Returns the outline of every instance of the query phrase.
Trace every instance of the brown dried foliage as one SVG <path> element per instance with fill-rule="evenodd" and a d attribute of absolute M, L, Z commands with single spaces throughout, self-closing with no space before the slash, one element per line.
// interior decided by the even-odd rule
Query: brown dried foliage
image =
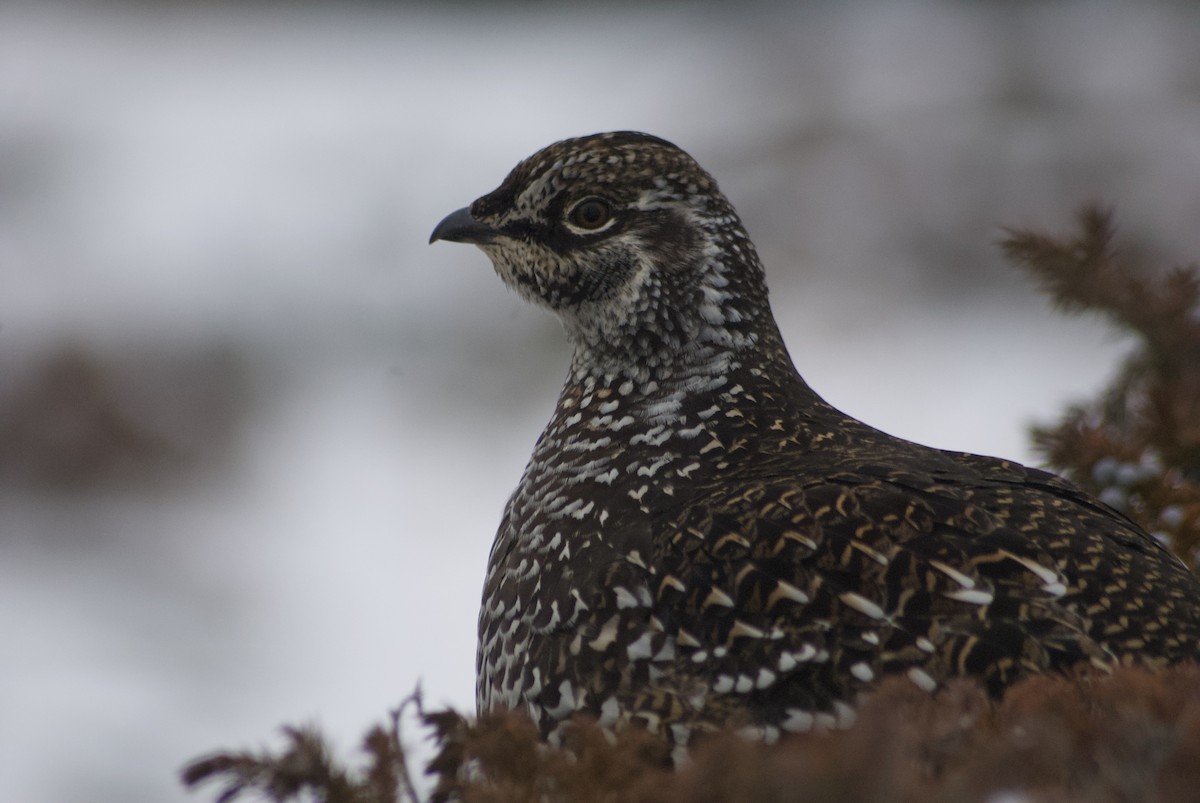
<path fill-rule="evenodd" d="M 192 761 L 180 772 L 184 785 L 192 788 L 208 782 L 220 781 L 224 786 L 215 799 L 217 803 L 229 803 L 245 793 L 253 793 L 266 800 L 279 803 L 309 799 L 332 803 L 415 803 L 420 799 L 415 790 L 401 739 L 400 721 L 406 707 L 411 704 L 420 709 L 419 690 L 390 712 L 388 725 L 374 725 L 363 738 L 362 747 L 368 758 L 366 767 L 355 771 L 344 766 L 332 755 L 322 734 L 314 727 L 284 727 L 287 747 L 278 753 L 245 751 L 213 754 Z"/>
<path fill-rule="evenodd" d="M 862 705 L 856 722 L 849 729 L 797 735 L 772 748 L 750 743 L 730 734 L 712 737 L 695 751 L 691 762 L 676 773 L 665 769 L 666 746 L 637 730 L 614 737 L 587 723 L 577 723 L 564 747 L 546 747 L 529 720 L 516 714 L 494 714 L 473 722 L 450 710 L 420 714 L 441 748 L 427 770 L 435 779 L 431 801 L 460 800 L 469 803 L 515 803 L 519 801 L 750 803 L 929 803 L 982 800 L 1003 791 L 1020 792 L 1023 800 L 1055 803 L 1140 801 L 1191 802 L 1200 783 L 1200 667 L 1186 665 L 1155 672 L 1121 668 L 1112 675 L 1040 676 L 1019 683 L 996 703 L 973 681 L 956 681 L 932 696 L 899 677 L 887 680 Z M 387 727 L 374 727 L 365 741 L 366 768 L 355 772 L 338 765 L 315 730 L 286 729 L 290 745 L 280 753 L 231 753 L 198 760 L 183 771 L 188 786 L 219 780 L 225 785 L 216 800 L 227 803 L 248 792 L 277 803 L 309 799 L 334 803 L 409 803 L 419 800 L 399 736 L 398 710 Z"/>
<path fill-rule="evenodd" d="M 1140 670 L 1119 670 L 1114 676 L 1036 677 L 1014 686 L 997 704 L 975 683 L 959 680 L 933 696 L 898 678 L 888 680 L 863 704 L 855 725 L 844 731 L 808 734 L 768 749 L 737 742 L 732 736 L 699 752 L 695 764 L 681 772 L 661 799 L 671 801 L 806 801 L 826 803 L 861 801 L 925 802 L 983 800 L 1003 790 L 1020 791 L 1031 801 L 1111 801 L 1134 800 L 1182 801 L 1194 799 L 1200 753 L 1200 669 L 1192 666 L 1171 668 L 1155 676 Z"/>

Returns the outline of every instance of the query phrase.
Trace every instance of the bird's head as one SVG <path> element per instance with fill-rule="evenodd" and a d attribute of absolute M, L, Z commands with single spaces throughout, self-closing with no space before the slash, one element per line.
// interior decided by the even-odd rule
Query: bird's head
<path fill-rule="evenodd" d="M 559 316 L 576 345 L 604 362 L 654 359 L 671 360 L 695 351 L 744 346 L 754 341 L 752 319 L 766 312 L 766 292 L 759 260 L 735 212 L 714 181 L 687 153 L 660 138 L 633 132 L 615 132 L 565 140 L 549 146 L 520 163 L 495 190 L 442 220 L 430 239 L 474 243 L 487 254 L 503 281 L 527 300 L 548 308 Z"/>

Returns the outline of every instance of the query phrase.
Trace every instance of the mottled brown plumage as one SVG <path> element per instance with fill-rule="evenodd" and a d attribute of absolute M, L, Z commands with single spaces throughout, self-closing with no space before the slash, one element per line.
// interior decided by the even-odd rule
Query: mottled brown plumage
<path fill-rule="evenodd" d="M 739 219 L 710 176 L 680 149 L 655 137 L 622 131 L 559 142 L 523 161 L 495 191 L 442 221 L 432 238 L 478 244 L 510 287 L 561 317 L 575 351 L 559 401 L 503 517 L 490 558 L 479 627 L 478 706 L 524 708 L 550 737 L 575 712 L 590 714 L 611 727 L 640 724 L 685 747 L 701 731 L 733 727 L 764 738 L 848 720 L 860 695 L 884 675 L 901 675 L 930 691 L 952 676 L 977 676 L 993 693 L 1030 674 L 1076 666 L 1157 665 L 1196 658 L 1200 643 L 1200 584 L 1184 566 L 1139 526 L 1054 475 L 998 459 L 936 450 L 889 436 L 835 410 L 808 387 L 793 367 L 770 311 L 761 265 Z"/>

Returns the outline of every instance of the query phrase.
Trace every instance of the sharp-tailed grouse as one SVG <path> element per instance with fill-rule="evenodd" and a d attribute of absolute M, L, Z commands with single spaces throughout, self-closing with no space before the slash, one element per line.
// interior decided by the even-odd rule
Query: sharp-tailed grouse
<path fill-rule="evenodd" d="M 925 690 L 955 676 L 975 676 L 995 693 L 1024 676 L 1083 664 L 1160 664 L 1197 657 L 1200 636 L 1200 584 L 1181 562 L 1136 524 L 1057 476 L 1005 460 L 933 449 L 887 435 L 834 409 L 809 388 L 793 366 L 771 313 L 761 262 L 736 213 L 713 179 L 681 149 L 653 136 L 621 131 L 561 141 L 524 160 L 494 191 L 441 221 L 430 239 L 476 244 L 509 287 L 559 316 L 573 347 L 573 358 L 555 410 L 506 509 L 490 555 L 479 623 L 477 695 L 480 712 L 503 706 L 527 711 L 549 737 L 577 711 L 613 728 L 637 723 L 684 747 L 699 731 L 738 727 L 770 741 L 784 733 L 847 720 L 859 695 L 884 675 L 903 675 Z"/>

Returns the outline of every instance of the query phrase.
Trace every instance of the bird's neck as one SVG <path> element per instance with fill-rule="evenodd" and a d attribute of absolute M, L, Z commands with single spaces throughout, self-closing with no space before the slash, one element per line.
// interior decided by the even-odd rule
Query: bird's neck
<path fill-rule="evenodd" d="M 778 331 L 767 313 L 769 326 L 708 326 L 674 330 L 670 335 L 635 335 L 622 341 L 608 340 L 599 345 L 577 341 L 559 407 L 599 394 L 619 401 L 629 413 L 657 425 L 693 409 L 710 407 L 728 388 L 738 385 L 776 392 L 795 392 L 798 387 L 807 388 L 794 370 Z"/>
<path fill-rule="evenodd" d="M 628 381 L 648 394 L 669 394 L 730 372 L 734 365 L 750 365 L 760 362 L 767 373 L 794 373 L 770 309 L 762 268 L 748 240 L 741 261 L 733 266 L 722 260 L 726 241 L 714 237 L 694 254 L 695 262 L 683 269 L 646 262 L 619 295 L 582 306 L 561 316 L 573 347 L 571 379 L 576 382 L 592 381 L 620 385 Z"/>
<path fill-rule="evenodd" d="M 795 370 L 766 306 L 766 321 L 758 321 L 753 331 L 744 330 L 682 344 L 675 352 L 655 352 L 656 359 L 616 363 L 596 359 L 595 354 L 577 344 L 572 364 L 553 417 L 538 447 L 544 459 L 561 461 L 567 452 L 585 454 L 590 468 L 609 472 L 608 461 L 619 463 L 619 476 L 639 486 L 638 470 L 667 459 L 679 470 L 696 462 L 705 469 L 696 474 L 721 473 L 750 456 L 721 441 L 720 431 L 764 432 L 784 428 L 791 432 L 809 426 L 796 416 L 823 419 L 835 412 L 808 387 Z M 639 454 L 642 462 L 630 469 L 626 464 L 628 455 Z"/>
<path fill-rule="evenodd" d="M 756 256 L 748 242 L 741 251 L 745 262 L 727 270 L 716 262 L 695 273 L 700 279 L 687 287 L 642 284 L 640 297 L 624 299 L 606 319 L 601 308 L 565 321 L 574 346 L 571 366 L 554 414 L 538 443 L 525 484 L 530 489 L 549 482 L 568 495 L 605 492 L 609 504 L 618 499 L 644 512 L 676 501 L 681 490 L 735 473 L 761 470 L 774 456 L 763 453 L 769 444 L 774 451 L 811 448 L 822 441 L 814 433 L 837 429 L 840 415 L 809 389 L 794 368 L 774 320 Z"/>

